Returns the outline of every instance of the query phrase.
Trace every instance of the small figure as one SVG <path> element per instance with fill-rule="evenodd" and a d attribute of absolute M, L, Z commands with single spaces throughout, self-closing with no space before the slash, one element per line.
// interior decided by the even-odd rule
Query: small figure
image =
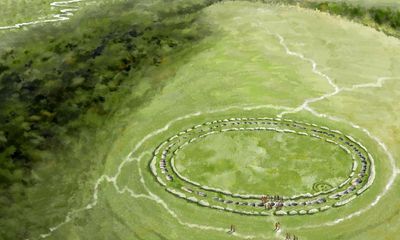
<path fill-rule="evenodd" d="M 236 230 L 234 225 L 230 225 L 230 231 L 227 233 L 232 234 L 236 231 Z"/>
<path fill-rule="evenodd" d="M 275 223 L 275 227 L 274 231 L 276 232 L 280 230 L 281 228 L 281 224 L 278 222 Z"/>
<path fill-rule="evenodd" d="M 282 208 L 284 205 L 282 201 L 279 201 L 276 205 L 276 209 L 278 210 L 282 209 Z"/>
<path fill-rule="evenodd" d="M 268 210 L 271 210 L 273 207 L 272 203 L 269 203 L 268 206 Z"/>
<path fill-rule="evenodd" d="M 268 199 L 268 196 L 262 196 L 261 199 L 262 203 L 265 203 L 263 204 L 267 203 Z"/>
<path fill-rule="evenodd" d="M 286 233 L 286 235 L 285 240 L 291 240 L 291 238 L 290 233 Z"/>

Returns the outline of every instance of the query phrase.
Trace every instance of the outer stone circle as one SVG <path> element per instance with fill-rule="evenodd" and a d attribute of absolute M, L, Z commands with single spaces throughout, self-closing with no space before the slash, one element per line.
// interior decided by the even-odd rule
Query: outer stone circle
<path fill-rule="evenodd" d="M 307 123 L 285 119 L 271 118 L 229 118 L 231 119 L 217 120 L 194 126 L 173 136 L 159 145 L 153 153 L 153 158 L 150 165 L 153 174 L 161 185 L 165 187 L 167 191 L 179 197 L 206 207 L 249 215 L 283 215 L 314 214 L 331 208 L 345 205 L 367 190 L 374 180 L 374 170 L 373 159 L 365 147 L 353 138 L 337 130 L 332 130 L 326 127 L 320 127 L 314 124 Z M 233 193 L 221 189 L 204 186 L 181 175 L 175 168 L 175 155 L 186 146 L 201 138 L 227 131 L 275 131 L 280 133 L 301 135 L 315 138 L 336 145 L 341 148 L 352 157 L 353 163 L 347 179 L 339 185 L 334 187 L 321 183 L 314 185 L 314 190 L 319 190 L 316 194 L 305 193 L 294 196 L 269 196 L 261 202 L 262 195 L 251 194 L 247 195 Z"/>

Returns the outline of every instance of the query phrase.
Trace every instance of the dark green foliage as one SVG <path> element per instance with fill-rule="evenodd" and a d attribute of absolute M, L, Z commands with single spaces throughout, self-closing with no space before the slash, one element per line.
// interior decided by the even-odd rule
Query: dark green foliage
<path fill-rule="evenodd" d="M 316 2 L 312 0 L 246 0 L 252 2 L 277 3 L 292 5 L 297 5 L 301 7 L 314 9 L 325 12 L 329 12 L 330 14 L 339 15 L 362 23 L 370 26 L 371 21 L 376 25 L 372 27 L 374 27 L 381 31 L 382 31 L 389 35 L 392 35 L 399 38 L 400 36 L 400 11 L 397 9 L 392 9 L 388 7 L 384 8 L 380 7 L 373 7 L 371 8 L 360 5 L 356 5 L 342 1 L 334 2 L 330 1 L 320 2 Z"/>
<path fill-rule="evenodd" d="M 367 12 L 365 8 L 363 7 L 358 6 L 354 6 L 345 2 L 323 2 L 321 3 L 306 3 L 305 5 L 310 8 L 317 9 L 321 11 L 329 12 L 329 13 L 337 15 L 342 15 L 351 18 L 351 19 L 364 17 Z"/>
<path fill-rule="evenodd" d="M 376 8 L 378 7 L 369 8 L 358 5 L 354 5 L 343 2 L 323 2 L 319 3 L 311 2 L 303 2 L 299 4 L 304 7 L 315 9 L 333 14 L 342 16 L 359 21 L 367 25 L 369 20 L 375 23 L 377 28 L 384 31 L 388 34 L 399 36 L 400 26 L 400 11 L 395 9 L 387 8 Z M 390 33 L 384 27 L 392 29 Z"/>
<path fill-rule="evenodd" d="M 377 23 L 381 25 L 388 25 L 393 28 L 399 31 L 400 29 L 400 11 L 395 11 L 389 8 L 381 9 L 377 8 L 373 8 L 369 10 L 369 14 L 370 14 L 372 19 Z"/>
<path fill-rule="evenodd" d="M 350 5 L 345 2 L 342 2 L 338 3 L 323 3 L 319 4 L 316 8 L 322 11 L 327 11 L 333 14 L 338 15 L 343 15 L 348 17 L 352 19 L 364 17 L 366 13 L 366 9 L 361 7 L 355 6 Z"/>

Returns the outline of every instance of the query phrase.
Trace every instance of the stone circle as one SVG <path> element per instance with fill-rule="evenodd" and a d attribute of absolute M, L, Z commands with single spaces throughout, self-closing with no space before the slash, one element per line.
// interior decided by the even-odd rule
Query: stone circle
<path fill-rule="evenodd" d="M 211 121 L 196 125 L 174 135 L 159 145 L 154 151 L 150 166 L 151 171 L 156 179 L 167 191 L 176 196 L 204 207 L 241 214 L 265 216 L 271 215 L 286 216 L 316 214 L 323 211 L 348 204 L 368 189 L 371 185 L 375 177 L 374 160 L 366 148 L 352 137 L 336 130 L 314 124 L 286 119 L 264 117 L 266 118 L 233 118 Z M 322 182 L 314 184 L 313 189 L 316 193 L 304 193 L 292 196 L 278 196 L 271 194 L 262 200 L 265 195 L 252 193 L 246 194 L 233 193 L 226 190 L 202 185 L 183 176 L 178 172 L 175 166 L 175 155 L 188 145 L 202 138 L 216 134 L 230 131 L 274 131 L 279 133 L 294 134 L 305 137 L 310 137 L 333 144 L 349 154 L 353 162 L 346 180 L 337 186 L 332 186 Z"/>

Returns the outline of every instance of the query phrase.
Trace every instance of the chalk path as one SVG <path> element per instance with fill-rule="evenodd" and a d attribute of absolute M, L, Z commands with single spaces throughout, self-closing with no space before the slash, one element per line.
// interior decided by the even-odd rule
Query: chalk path
<path fill-rule="evenodd" d="M 292 110 L 282 112 L 277 116 L 281 117 L 285 115 L 298 112 L 304 110 L 309 112 L 313 115 L 320 118 L 325 118 L 330 120 L 347 124 L 356 129 L 360 129 L 361 130 L 372 139 L 383 149 L 389 160 L 392 167 L 392 173 L 384 189 L 367 208 L 362 209 L 343 218 L 340 218 L 334 221 L 316 225 L 311 225 L 299 227 L 297 229 L 318 227 L 323 226 L 331 226 L 360 215 L 375 206 L 380 200 L 389 190 L 392 186 L 396 177 L 400 174 L 394 158 L 382 140 L 375 136 L 368 130 L 350 121 L 345 120 L 345 119 L 318 112 L 309 106 L 310 103 L 314 103 L 334 96 L 344 91 L 352 91 L 363 88 L 382 88 L 387 80 L 400 80 L 400 77 L 378 77 L 377 81 L 372 83 L 356 84 L 349 88 L 341 88 L 335 84 L 333 80 L 330 77 L 318 70 L 316 61 L 310 58 L 304 57 L 304 55 L 290 50 L 286 44 L 284 39 L 280 34 L 276 34 L 281 44 L 284 48 L 287 54 L 291 56 L 295 56 L 307 62 L 311 63 L 312 67 L 312 72 L 320 76 L 328 82 L 334 89 L 334 91 L 325 94 L 317 98 L 306 99 L 303 104 Z"/>
<path fill-rule="evenodd" d="M 26 26 L 30 26 L 40 24 L 56 22 L 64 21 L 69 20 L 75 11 L 79 10 L 78 6 L 73 6 L 73 4 L 81 2 L 83 0 L 71 0 L 67 1 L 56 1 L 49 3 L 50 7 L 59 8 L 58 13 L 54 14 L 52 14 L 50 18 L 40 20 L 32 21 L 27 22 L 17 23 L 13 25 L 4 26 L 0 26 L 0 30 L 5 30 L 18 29 Z"/>

